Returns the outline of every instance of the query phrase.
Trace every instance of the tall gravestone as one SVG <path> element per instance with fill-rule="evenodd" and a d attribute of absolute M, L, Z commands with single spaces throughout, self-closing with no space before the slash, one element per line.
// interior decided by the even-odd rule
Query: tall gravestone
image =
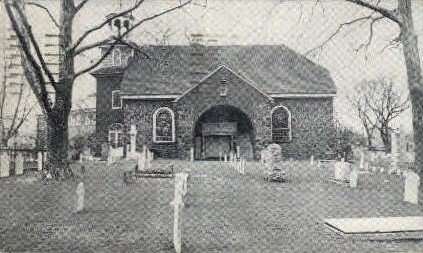
<path fill-rule="evenodd" d="M 18 152 L 18 153 L 15 160 L 15 171 L 16 175 L 22 175 L 24 170 L 24 161 L 22 153 Z"/>
<path fill-rule="evenodd" d="M 411 171 L 410 171 L 408 172 L 407 172 L 405 177 L 404 194 L 404 201 L 409 202 L 414 204 L 418 204 L 418 194 L 420 182 L 420 178 L 419 175 Z"/>
<path fill-rule="evenodd" d="M 391 133 L 391 172 L 396 171 L 398 168 L 398 163 L 400 155 L 401 150 L 400 147 L 400 133 L 398 129 Z"/>
<path fill-rule="evenodd" d="M 136 149 L 136 138 L 137 132 L 136 127 L 135 125 L 131 125 L 130 132 L 130 151 L 131 153 L 135 153 Z"/>
<path fill-rule="evenodd" d="M 8 156 L 7 152 L 0 152 L 0 177 L 8 177 L 9 175 L 9 154 Z"/>

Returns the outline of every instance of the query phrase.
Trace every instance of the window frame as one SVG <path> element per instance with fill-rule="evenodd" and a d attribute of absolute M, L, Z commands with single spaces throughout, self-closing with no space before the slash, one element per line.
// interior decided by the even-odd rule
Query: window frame
<path fill-rule="evenodd" d="M 120 97 L 120 90 L 112 90 L 112 102 L 111 100 L 112 105 L 112 109 L 122 109 L 122 99 Z M 120 103 L 119 107 L 115 107 L 114 98 L 116 93 L 118 93 L 119 97 Z"/>
<path fill-rule="evenodd" d="M 286 107 L 282 105 L 278 105 L 280 106 L 277 106 L 272 109 L 270 117 L 271 121 L 271 136 L 272 142 L 279 143 L 287 143 L 292 142 L 292 115 L 289 109 Z M 288 140 L 284 141 L 285 140 L 274 140 L 273 123 L 273 114 L 279 109 L 283 109 L 288 115 L 288 127 L 286 128 L 280 128 L 288 130 Z"/>
<path fill-rule="evenodd" d="M 115 48 L 112 53 L 112 65 L 115 66 L 121 66 L 122 64 L 122 52 L 119 48 Z M 118 56 L 120 57 L 117 57 Z"/>
<path fill-rule="evenodd" d="M 155 112 L 153 114 L 153 142 L 156 143 L 174 143 L 175 141 L 175 120 L 175 116 L 173 110 L 168 107 L 162 107 L 155 110 Z M 168 141 L 169 140 L 157 140 L 157 133 L 156 129 L 157 125 L 157 117 L 160 112 L 162 111 L 165 110 L 169 112 L 170 113 L 172 122 L 171 121 L 172 133 L 172 139 Z"/>
<path fill-rule="evenodd" d="M 108 145 L 114 149 L 121 148 L 125 147 L 124 146 L 124 144 L 123 137 L 124 139 L 123 132 L 123 125 L 120 123 L 114 123 L 110 125 L 108 131 Z M 114 126 L 118 126 L 118 129 L 114 129 Z M 119 142 L 119 135 L 121 136 L 121 140 Z M 112 134 L 113 136 L 113 143 L 112 140 Z M 119 145 L 120 143 L 121 145 L 121 146 Z M 117 144 L 115 145 L 112 144 Z"/>

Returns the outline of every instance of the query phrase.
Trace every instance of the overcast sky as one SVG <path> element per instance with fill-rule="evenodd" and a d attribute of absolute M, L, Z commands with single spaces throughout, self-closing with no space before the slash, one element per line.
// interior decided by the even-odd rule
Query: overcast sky
<path fill-rule="evenodd" d="M 278 1 L 274 0 L 240 1 L 208 0 L 206 6 L 200 6 L 207 0 L 194 0 L 200 5 L 193 5 L 146 23 L 134 32 L 130 38 L 135 42 L 141 44 L 153 44 L 166 33 L 169 37 L 168 44 L 187 44 L 186 34 L 203 33 L 217 39 L 219 44 L 284 44 L 300 53 L 304 53 L 318 45 L 334 32 L 341 23 L 370 14 L 368 10 L 340 0 L 325 1 L 320 5 L 315 5 L 314 1 Z M 407 94 L 405 70 L 401 49 L 390 48 L 382 50 L 399 32 L 395 24 L 387 20 L 376 22 L 373 42 L 367 53 L 363 50 L 356 52 L 356 48 L 367 41 L 369 33 L 369 22 L 364 22 L 345 28 L 324 50 L 319 56 L 309 58 L 329 69 L 338 89 L 338 93 L 335 103 L 336 116 L 343 123 L 350 126 L 358 126 L 359 120 L 345 98 L 359 82 L 364 80 L 382 77 L 392 78 L 401 92 Z M 130 7 L 134 0 L 91 0 L 79 14 L 74 25 L 74 38 L 80 36 L 82 32 L 102 21 L 108 13 L 115 12 Z M 86 99 L 87 95 L 95 92 L 95 80 L 88 74 L 78 79 L 74 91 L 74 106 L 94 106 L 92 99 Z M 55 28 L 43 11 L 31 7 L 26 9 L 36 34 L 39 38 L 47 31 L 54 33 Z M 142 19 L 178 4 L 179 0 L 170 1 L 160 0 L 148 0 L 133 14 L 137 20 Z M 423 1 L 415 0 L 413 4 L 414 21 L 419 38 L 423 37 Z M 407 112 L 393 125 L 411 132 L 411 114 Z M 98 58 L 99 50 L 94 50 L 77 60 L 77 68 L 85 67 L 90 60 Z M 51 9 L 52 13 L 58 18 L 57 6 L 58 0 L 39 0 Z M 110 35 L 108 29 L 104 29 L 89 38 L 88 43 Z M 395 1 L 382 1 L 387 8 L 394 6 Z M 423 51 L 422 43 L 420 38 L 420 52 Z"/>

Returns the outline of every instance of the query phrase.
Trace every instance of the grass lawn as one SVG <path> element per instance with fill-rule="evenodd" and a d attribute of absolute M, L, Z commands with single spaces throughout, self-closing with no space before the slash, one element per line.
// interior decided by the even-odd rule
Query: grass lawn
<path fill-rule="evenodd" d="M 280 165 L 286 170 L 289 180 L 285 183 L 268 183 L 263 180 L 264 174 L 258 163 L 248 163 L 245 176 L 240 175 L 226 164 L 215 162 L 200 162 L 170 161 L 174 163 L 176 171 L 185 171 L 190 174 L 186 206 L 183 210 L 183 252 L 396 252 L 419 252 L 423 247 L 423 240 L 373 241 L 342 237 L 324 226 L 323 219 L 331 218 L 423 215 L 423 211 L 416 206 L 402 201 L 403 177 L 378 173 L 361 176 L 357 190 L 329 182 L 333 169 L 329 167 L 312 167 L 303 162 L 293 162 L 288 165 Z M 31 175 L 0 180 L 0 252 L 173 252 L 172 236 L 173 214 L 170 204 L 173 198 L 173 179 L 138 179 L 134 184 L 126 185 L 123 181 L 123 172 L 133 169 L 134 163 L 127 161 L 121 161 L 110 166 L 103 163 L 86 163 L 87 172 L 84 178 L 86 192 L 85 211 L 77 214 L 73 212 L 76 185 L 71 183 L 53 183 L 45 184 L 31 179 Z M 168 163 L 169 161 L 156 161 L 154 163 Z"/>

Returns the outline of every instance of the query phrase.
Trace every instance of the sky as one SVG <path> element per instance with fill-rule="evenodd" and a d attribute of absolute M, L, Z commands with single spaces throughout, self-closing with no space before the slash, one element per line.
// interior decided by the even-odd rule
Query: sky
<path fill-rule="evenodd" d="M 237 44 L 283 44 L 302 54 L 319 45 L 335 31 L 340 24 L 371 13 L 367 9 L 340 0 L 324 1 L 316 5 L 314 1 L 253 0 L 194 0 L 194 4 L 143 24 L 133 32 L 130 39 L 139 44 L 154 44 L 166 34 L 169 44 L 188 44 L 187 35 L 194 33 L 202 33 L 218 40 L 218 44 L 226 45 Z M 364 22 L 346 27 L 329 43 L 319 55 L 312 55 L 308 57 L 328 69 L 338 89 L 335 105 L 336 118 L 343 124 L 359 130 L 361 126 L 357 115 L 346 98 L 358 84 L 366 80 L 384 77 L 394 80 L 397 90 L 406 97 L 408 93 L 405 67 L 401 48 L 389 48 L 382 50 L 398 33 L 398 27 L 388 19 L 375 23 L 372 43 L 368 50 L 356 50 L 359 45 L 368 41 L 370 22 Z M 102 22 L 107 14 L 131 7 L 133 0 L 91 0 L 76 17 L 74 25 L 74 38 L 78 38 L 85 30 Z M 74 107 L 95 107 L 95 101 L 88 96 L 96 91 L 95 79 L 88 74 L 76 80 L 73 97 Z M 42 38 L 45 32 L 55 33 L 55 28 L 42 10 L 29 6 L 26 10 L 37 38 Z M 177 5 L 180 0 L 147 0 L 134 14 L 136 21 Z M 416 32 L 419 38 L 423 37 L 423 0 L 415 0 L 412 5 Z M 393 127 L 400 127 L 405 132 L 411 132 L 411 112 L 407 111 L 393 123 Z M 99 57 L 99 50 L 95 49 L 76 60 L 77 69 L 83 68 Z M 50 9 L 53 15 L 58 19 L 58 0 L 38 0 Z M 110 35 L 110 31 L 106 28 L 89 37 L 86 42 L 88 43 L 103 39 Z M 391 8 L 396 5 L 394 0 L 381 1 L 384 7 Z M 423 51 L 423 45 L 420 39 L 419 44 L 420 53 Z"/>

